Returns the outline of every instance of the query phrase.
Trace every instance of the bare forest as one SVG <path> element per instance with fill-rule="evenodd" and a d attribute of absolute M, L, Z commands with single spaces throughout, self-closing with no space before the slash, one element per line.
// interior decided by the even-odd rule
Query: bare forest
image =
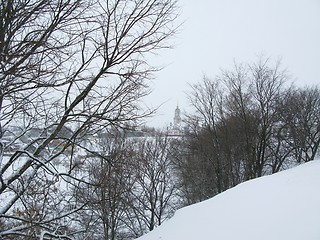
<path fill-rule="evenodd" d="M 179 167 L 180 177 L 183 181 L 184 191 L 189 203 L 193 203 L 204 200 L 230 188 L 244 181 L 278 172 L 304 162 L 314 160 L 318 152 L 320 141 L 320 89 L 316 86 L 301 88 L 295 87 L 286 73 L 281 67 L 280 62 L 274 62 L 266 58 L 260 58 L 256 63 L 249 63 L 235 64 L 234 69 L 224 70 L 214 79 L 203 78 L 201 82 L 190 86 L 191 90 L 188 97 L 194 110 L 193 114 L 187 114 L 185 119 L 187 128 L 176 160 Z"/>
<path fill-rule="evenodd" d="M 142 99 L 150 93 L 150 81 L 154 72 L 161 68 L 149 64 L 148 57 L 172 46 L 171 41 L 179 29 L 179 8 L 175 0 L 88 0 L 40 0 L 2 0 L 0 7 L 0 227 L 0 239 L 37 239 L 41 240 L 58 239 L 134 239 L 154 229 L 173 215 L 176 210 L 184 206 L 205 200 L 244 181 L 277 172 L 316 158 L 320 142 L 320 89 L 316 86 L 300 88 L 294 86 L 279 62 L 264 58 L 249 64 L 236 64 L 233 69 L 223 71 L 213 79 L 205 77 L 198 83 L 190 86 L 188 97 L 192 110 L 181 117 L 182 123 L 172 129 L 158 130 L 142 126 L 142 121 L 155 113 L 156 109 L 148 108 Z"/>
<path fill-rule="evenodd" d="M 127 154 L 108 152 L 98 146 L 91 147 L 96 135 L 110 132 L 113 129 L 125 129 L 137 125 L 140 119 L 153 113 L 154 109 L 148 109 L 141 104 L 141 99 L 149 93 L 148 82 L 153 72 L 158 70 L 157 66 L 150 66 L 146 60 L 147 56 L 156 53 L 159 49 L 171 48 L 169 40 L 176 32 L 177 5 L 175 1 L 138 0 L 134 1 L 117 0 L 107 1 L 57 0 L 23 1 L 1 1 L 0 10 L 0 62 L 1 66 L 0 79 L 0 140 L 0 172 L 0 237 L 7 239 L 72 239 L 93 239 L 92 236 L 78 236 L 87 232 L 90 227 L 102 224 L 103 230 L 97 239 L 115 239 L 115 232 L 119 224 L 118 217 L 124 215 L 118 208 L 111 213 L 110 207 L 105 207 L 105 198 L 112 198 L 112 205 L 125 204 L 119 202 L 123 197 L 116 189 L 119 184 L 128 184 L 120 189 L 126 193 L 126 187 L 131 188 L 130 179 L 121 174 L 132 174 L 120 168 Z M 110 188 L 117 196 L 104 192 L 104 188 Z M 141 234 L 144 229 L 133 229 L 132 233 Z M 96 158 L 97 162 L 86 161 L 87 158 Z"/>

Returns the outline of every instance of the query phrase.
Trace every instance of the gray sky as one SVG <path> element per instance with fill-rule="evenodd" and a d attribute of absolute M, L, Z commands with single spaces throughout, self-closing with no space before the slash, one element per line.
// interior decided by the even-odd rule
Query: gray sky
<path fill-rule="evenodd" d="M 190 90 L 188 83 L 192 84 L 201 81 L 203 75 L 213 78 L 220 73 L 220 69 L 231 69 L 234 62 L 252 62 L 258 59 L 258 56 L 263 55 L 274 60 L 282 58 L 282 67 L 288 71 L 296 85 L 300 86 L 320 84 L 320 0 L 203 0 L 199 1 L 189 0 L 180 0 L 181 12 L 180 20 L 185 21 L 178 36 L 174 41 L 175 49 L 167 51 L 156 58 L 156 63 L 167 66 L 163 70 L 156 74 L 152 87 L 153 91 L 146 99 L 148 106 L 156 106 L 163 104 L 160 108 L 157 115 L 147 122 L 148 126 L 161 127 L 168 126 L 172 121 L 177 103 L 183 111 L 189 109 L 186 94 Z"/>

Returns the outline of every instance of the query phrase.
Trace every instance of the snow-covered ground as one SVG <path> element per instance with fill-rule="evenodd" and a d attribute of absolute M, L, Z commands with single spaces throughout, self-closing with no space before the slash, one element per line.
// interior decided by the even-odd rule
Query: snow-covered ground
<path fill-rule="evenodd" d="M 206 201 L 178 210 L 172 218 L 153 231 L 137 239 L 140 240 L 242 240 L 320 240 L 320 160 L 316 160 L 276 174 L 248 181 L 224 192 Z"/>

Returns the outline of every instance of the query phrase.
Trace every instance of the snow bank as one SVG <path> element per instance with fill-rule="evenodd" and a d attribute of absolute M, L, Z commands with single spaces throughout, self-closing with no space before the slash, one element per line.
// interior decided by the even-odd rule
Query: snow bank
<path fill-rule="evenodd" d="M 320 161 L 316 160 L 299 166 L 270 176 L 263 177 L 246 182 L 224 192 L 206 201 L 178 210 L 172 219 L 169 220 L 153 231 L 137 239 L 140 240 L 204 240 L 208 239 L 231 240 L 320 240 Z"/>

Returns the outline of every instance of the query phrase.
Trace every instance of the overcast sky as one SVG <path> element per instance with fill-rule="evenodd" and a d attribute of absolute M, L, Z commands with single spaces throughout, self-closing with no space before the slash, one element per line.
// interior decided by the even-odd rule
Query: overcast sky
<path fill-rule="evenodd" d="M 148 106 L 156 106 L 163 104 L 160 108 L 157 115 L 148 121 L 148 126 L 165 127 L 172 121 L 177 103 L 182 110 L 188 110 L 188 102 L 185 94 L 191 90 L 188 84 L 199 82 L 204 75 L 213 78 L 220 73 L 220 69 L 231 69 L 234 62 L 252 62 L 257 60 L 258 56 L 263 55 L 275 60 L 282 58 L 282 67 L 286 69 L 298 86 L 320 84 L 320 0 L 202 0 L 198 1 L 190 0 L 180 0 L 181 12 L 180 20 L 184 22 L 180 32 L 174 40 L 175 48 L 164 53 L 157 57 L 156 62 L 167 66 L 156 75 L 152 85 L 153 92 L 146 99 Z"/>

